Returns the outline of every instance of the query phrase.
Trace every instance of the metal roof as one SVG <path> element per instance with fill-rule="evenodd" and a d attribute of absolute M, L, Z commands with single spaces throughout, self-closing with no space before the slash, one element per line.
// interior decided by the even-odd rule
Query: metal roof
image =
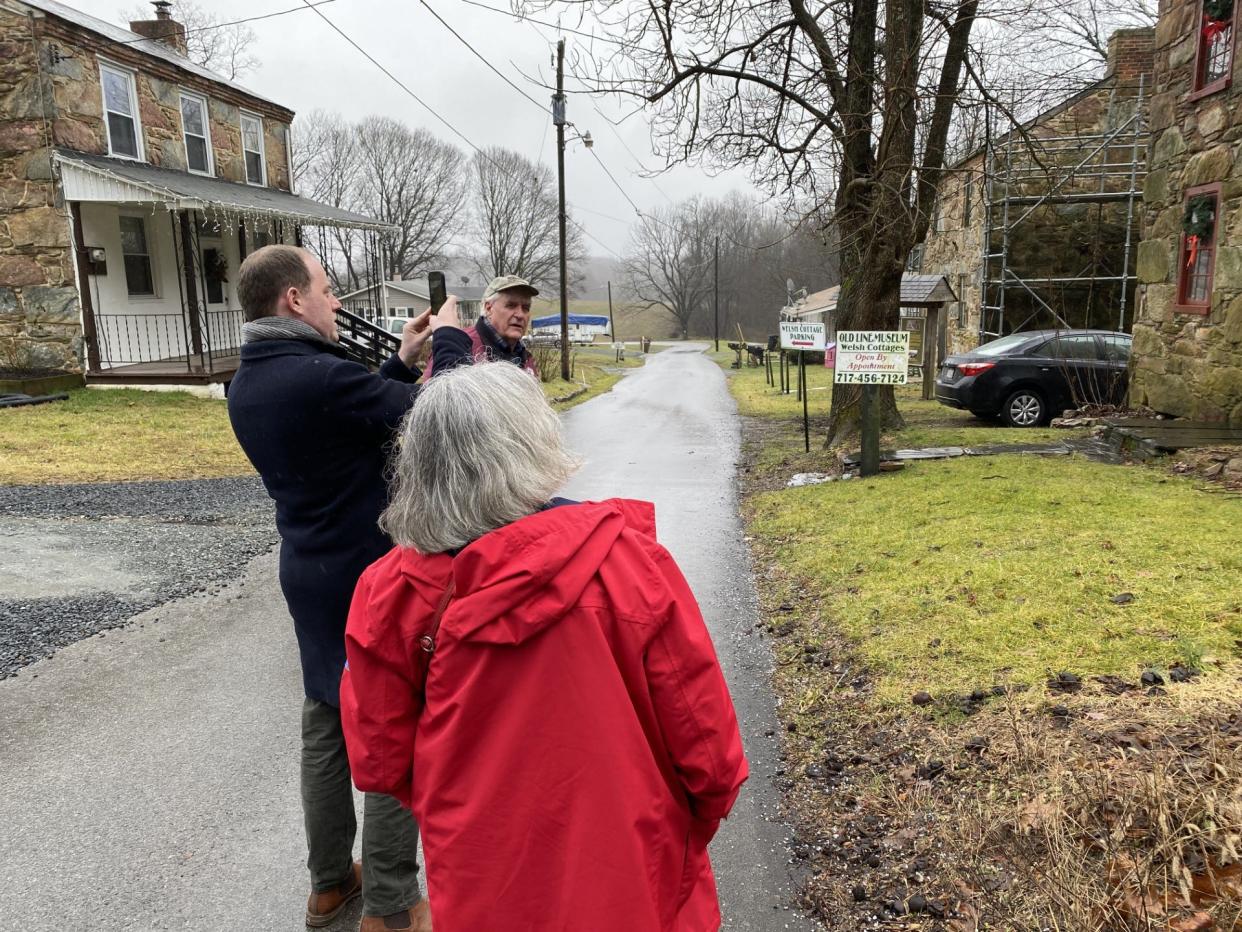
<path fill-rule="evenodd" d="M 203 78 L 229 87 L 241 93 L 285 110 L 290 109 L 190 60 L 162 42 L 146 38 L 127 29 L 115 25 L 53 0 L 18 0 L 22 3 L 45 13 L 93 32 L 105 38 L 163 60 L 177 67 Z"/>
<path fill-rule="evenodd" d="M 919 307 L 956 301 L 957 297 L 945 277 L 938 275 L 917 275 L 906 273 L 901 279 L 899 304 L 905 307 Z M 835 310 L 839 298 L 840 286 L 835 286 L 808 295 L 793 306 L 782 310 L 786 317 L 796 319 L 816 317 L 822 320 L 824 315 Z"/>
<path fill-rule="evenodd" d="M 396 229 L 393 225 L 359 214 L 299 197 L 273 188 L 232 182 L 154 166 L 146 163 L 58 149 L 55 158 L 65 199 L 71 201 L 114 203 L 144 203 L 161 204 L 172 210 L 205 210 L 284 219 L 308 225 L 360 228 L 386 232 Z"/>

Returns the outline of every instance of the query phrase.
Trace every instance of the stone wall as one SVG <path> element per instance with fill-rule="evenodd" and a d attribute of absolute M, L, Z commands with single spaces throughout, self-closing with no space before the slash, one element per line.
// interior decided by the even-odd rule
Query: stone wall
<path fill-rule="evenodd" d="M 137 74 L 136 86 L 145 155 L 150 164 L 182 171 L 187 170 L 180 109 L 180 92 L 183 88 L 207 99 L 215 177 L 232 182 L 246 183 L 239 122 L 242 108 L 263 118 L 267 186 L 289 191 L 287 141 L 292 113 L 222 85 L 211 84 L 188 72 L 182 72 L 162 60 L 139 56 L 134 62 L 132 53 L 51 20 L 40 33 L 45 63 L 52 84 L 55 115 L 53 126 L 57 145 L 94 154 L 108 154 L 98 59 L 102 56 L 132 68 Z"/>
<path fill-rule="evenodd" d="M 1105 77 L 1028 122 L 1024 136 L 1016 136 L 1008 159 L 1023 172 L 1013 183 L 1015 195 L 1041 195 L 1061 179 L 1061 171 L 1082 161 L 1099 141 L 1084 142 L 1081 148 L 1041 140 L 1061 137 L 1097 135 L 1121 124 L 1133 114 L 1140 80 L 1150 84 L 1153 31 L 1140 29 L 1117 31 L 1109 41 L 1110 58 Z M 941 182 L 939 218 L 924 243 L 921 271 L 945 275 L 963 303 L 949 308 L 948 343 L 950 352 L 963 352 L 977 346 L 982 319 L 984 228 L 991 210 L 992 252 L 999 251 L 1003 218 L 999 200 L 1004 194 L 1001 179 L 993 179 L 992 205 L 988 205 L 984 152 L 976 152 L 952 166 Z M 1077 204 L 1042 207 L 1010 232 L 1009 265 L 1019 275 L 1035 278 L 1121 274 L 1125 239 L 1125 205 Z M 1116 327 L 1120 305 L 1120 289 L 1116 283 L 1093 282 L 1074 285 L 1031 286 L 1073 326 Z M 1012 287 L 1006 291 L 1006 329 L 1027 320 L 1026 328 L 1055 325 L 1055 320 L 1023 289 Z M 1059 186 L 1062 193 L 1098 191 L 1098 178 L 1085 177 Z M 1132 272 L 1138 233 L 1136 221 L 1129 264 Z M 1043 175 L 1030 170 L 1037 162 L 1053 169 Z M 990 304 L 997 303 L 998 286 L 988 288 Z M 995 145 L 1004 163 L 1005 141 L 1003 136 Z M 1129 183 L 1127 179 L 1110 179 L 1110 189 Z M 1128 157 L 1128 152 L 1114 150 L 1113 162 Z M 968 219 L 965 202 L 968 189 L 972 200 Z M 994 260 L 990 272 L 997 277 L 1001 265 Z M 1133 283 L 1126 304 L 1133 307 Z"/>
<path fill-rule="evenodd" d="M 64 210 L 56 206 L 47 145 L 52 131 L 51 84 L 37 66 L 31 20 L 0 6 L 0 367 L 80 368 L 83 357 L 79 307 L 72 266 L 69 229 Z"/>
<path fill-rule="evenodd" d="M 947 349 L 949 353 L 965 352 L 977 345 L 981 303 L 981 258 L 983 251 L 983 211 L 985 207 L 983 183 L 982 156 L 976 156 L 959 164 L 942 179 L 938 200 L 938 216 L 924 246 L 921 272 L 945 276 L 958 298 L 958 304 L 947 306 Z M 970 217 L 967 223 L 966 197 L 970 196 Z"/>
<path fill-rule="evenodd" d="M 1131 381 L 1131 401 L 1177 416 L 1242 423 L 1242 132 L 1239 57 L 1235 50 L 1231 86 L 1195 99 L 1193 81 L 1197 50 L 1198 0 L 1161 0 L 1156 35 L 1156 68 L 1151 120 L 1153 139 L 1150 155 L 1150 171 L 1144 188 L 1145 234 L 1139 250 L 1138 274 L 1144 287 L 1134 331 L 1134 365 Z M 1221 182 L 1216 263 L 1210 305 L 1205 311 L 1177 306 L 1182 214 L 1188 187 Z"/>

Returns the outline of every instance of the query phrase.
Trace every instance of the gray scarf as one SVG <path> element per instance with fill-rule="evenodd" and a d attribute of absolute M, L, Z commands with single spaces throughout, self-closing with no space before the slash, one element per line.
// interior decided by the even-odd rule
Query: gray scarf
<path fill-rule="evenodd" d="M 326 338 L 311 326 L 303 321 L 288 317 L 270 316 L 257 319 L 243 324 L 242 331 L 243 343 L 251 343 L 270 340 L 300 340 L 324 345 L 339 350 L 339 344 Z"/>

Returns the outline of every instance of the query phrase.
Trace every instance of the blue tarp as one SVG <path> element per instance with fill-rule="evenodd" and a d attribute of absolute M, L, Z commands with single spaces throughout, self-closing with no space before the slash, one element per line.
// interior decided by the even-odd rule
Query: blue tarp
<path fill-rule="evenodd" d="M 608 320 L 607 316 L 574 314 L 570 313 L 568 317 L 568 323 L 583 326 L 608 326 Z M 560 316 L 556 314 L 533 319 L 531 323 L 533 328 L 559 326 Z"/>

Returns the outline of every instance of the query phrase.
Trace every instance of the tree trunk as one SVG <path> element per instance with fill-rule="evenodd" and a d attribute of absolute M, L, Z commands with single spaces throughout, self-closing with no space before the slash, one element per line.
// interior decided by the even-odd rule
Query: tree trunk
<path fill-rule="evenodd" d="M 847 258 L 847 251 L 842 249 L 842 267 L 849 270 L 845 275 L 837 306 L 835 330 L 890 330 L 898 327 L 901 270 L 898 266 L 894 275 L 893 263 L 877 249 L 849 250 L 853 254 Z M 861 433 L 861 386 L 834 384 L 825 446 L 830 447 L 856 439 Z M 877 386 L 881 431 L 904 427 L 904 422 L 897 408 L 893 386 Z"/>

